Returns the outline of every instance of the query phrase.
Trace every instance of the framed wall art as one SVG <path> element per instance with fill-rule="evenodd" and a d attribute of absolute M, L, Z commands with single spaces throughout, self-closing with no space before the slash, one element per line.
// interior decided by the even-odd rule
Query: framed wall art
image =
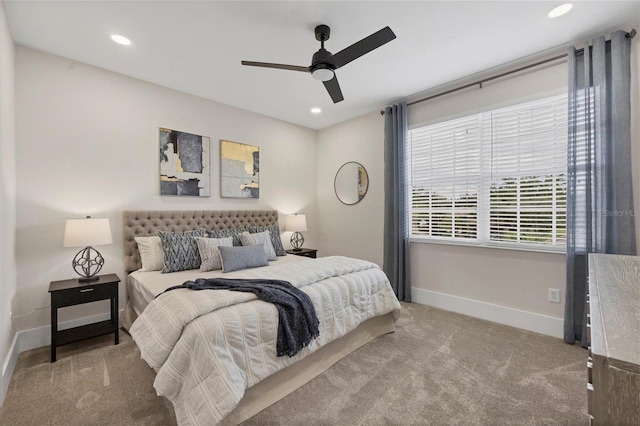
<path fill-rule="evenodd" d="M 221 197 L 240 198 L 259 198 L 259 179 L 260 175 L 259 158 L 259 147 L 225 140 L 220 140 L 221 176 Z"/>
<path fill-rule="evenodd" d="M 211 192 L 210 147 L 210 138 L 185 132 L 168 129 L 159 128 L 160 156 L 160 195 L 191 196 L 209 197 Z"/>

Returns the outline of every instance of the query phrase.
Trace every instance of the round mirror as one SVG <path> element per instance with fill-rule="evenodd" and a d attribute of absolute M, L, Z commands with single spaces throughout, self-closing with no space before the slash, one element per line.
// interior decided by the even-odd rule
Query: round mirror
<path fill-rule="evenodd" d="M 341 166 L 336 174 L 334 182 L 334 188 L 337 198 L 343 203 L 347 205 L 352 205 L 356 204 L 362 200 L 366 194 L 368 189 L 368 175 L 366 170 L 360 163 L 354 162 L 348 162 Z"/>

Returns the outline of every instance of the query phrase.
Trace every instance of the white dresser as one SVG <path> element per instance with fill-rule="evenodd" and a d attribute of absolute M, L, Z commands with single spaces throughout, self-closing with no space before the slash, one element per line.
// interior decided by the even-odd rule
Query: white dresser
<path fill-rule="evenodd" d="M 595 425 L 640 425 L 640 257 L 615 255 L 589 254 L 589 267 L 588 326 L 590 340 L 590 348 L 588 364 L 588 407 L 591 423 Z"/>

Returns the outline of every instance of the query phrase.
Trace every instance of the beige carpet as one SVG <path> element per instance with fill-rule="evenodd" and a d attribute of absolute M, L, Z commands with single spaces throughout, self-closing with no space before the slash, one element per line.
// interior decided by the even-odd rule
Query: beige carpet
<path fill-rule="evenodd" d="M 564 344 L 560 340 L 415 304 L 403 304 L 403 311 L 395 333 L 383 336 L 347 357 L 308 384 L 247 421 L 247 425 L 586 425 L 586 350 Z M 107 336 L 59 348 L 57 363 L 49 364 L 49 349 L 43 348 L 21 354 L 3 406 L 0 410 L 0 425 L 174 425 L 175 421 L 168 401 L 156 396 L 152 386 L 154 374 L 139 357 L 139 352 L 127 334 L 121 332 L 121 345 L 113 346 L 111 337 Z"/>

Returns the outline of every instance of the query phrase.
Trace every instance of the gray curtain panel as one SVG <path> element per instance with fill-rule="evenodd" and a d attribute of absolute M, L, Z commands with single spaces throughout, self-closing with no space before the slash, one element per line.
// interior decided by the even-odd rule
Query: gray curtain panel
<path fill-rule="evenodd" d="M 406 184 L 407 178 L 407 164 L 408 160 L 405 147 L 407 131 L 407 106 L 405 101 L 385 109 L 384 151 L 385 177 L 384 251 L 383 262 L 383 269 L 390 281 L 398 300 L 411 301 L 411 289 L 409 243 L 410 233 L 408 213 L 408 197 Z"/>
<path fill-rule="evenodd" d="M 564 341 L 572 344 L 579 340 L 586 348 L 586 305 L 588 262 L 588 253 L 602 253 L 636 255 L 636 249 L 632 186 L 630 122 L 630 49 L 631 41 L 623 31 L 612 33 L 610 42 L 605 42 L 604 36 L 597 39 L 580 51 L 570 47 L 568 55 L 569 87 L 568 169 L 567 186 L 567 284 L 565 302 Z"/>

